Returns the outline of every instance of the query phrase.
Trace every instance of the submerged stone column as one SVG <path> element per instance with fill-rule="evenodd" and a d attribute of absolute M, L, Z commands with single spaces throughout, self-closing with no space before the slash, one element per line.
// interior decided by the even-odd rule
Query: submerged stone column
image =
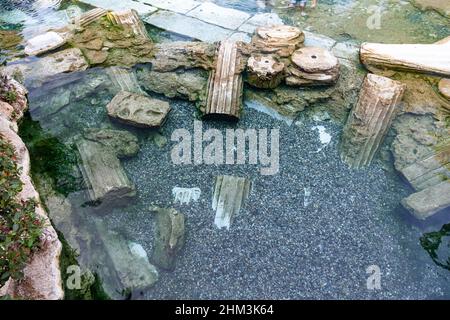
<path fill-rule="evenodd" d="M 369 165 L 382 142 L 387 132 L 396 113 L 396 108 L 402 98 L 405 88 L 403 84 L 385 77 L 372 74 L 368 74 L 365 79 L 363 85 L 357 104 L 352 110 L 343 131 L 341 146 L 341 159 L 352 167 L 359 168 Z"/>

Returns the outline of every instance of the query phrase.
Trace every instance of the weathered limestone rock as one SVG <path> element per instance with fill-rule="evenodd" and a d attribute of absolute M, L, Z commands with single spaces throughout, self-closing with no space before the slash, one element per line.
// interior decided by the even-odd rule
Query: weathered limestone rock
<path fill-rule="evenodd" d="M 181 72 L 158 72 L 150 70 L 146 68 L 141 68 L 136 71 L 138 81 L 145 90 L 151 91 L 160 94 L 162 94 L 169 98 L 178 98 L 188 100 L 193 102 L 202 101 L 204 102 L 206 98 L 206 89 L 208 78 L 208 74 L 206 71 L 198 69 L 192 69 Z"/>
<path fill-rule="evenodd" d="M 136 193 L 135 188 L 128 178 L 120 162 L 115 153 L 108 148 L 97 142 L 90 141 L 85 139 L 81 139 L 77 142 L 77 146 L 81 160 L 80 168 L 82 172 L 85 182 L 88 187 L 89 196 L 93 204 L 97 204 L 101 203 L 106 205 L 119 204 L 135 196 Z"/>
<path fill-rule="evenodd" d="M 283 81 L 284 77 L 284 64 L 280 62 L 274 58 L 270 55 L 253 55 L 248 59 L 247 74 L 247 79 L 248 83 L 258 88 L 271 89 L 275 88 Z"/>
<path fill-rule="evenodd" d="M 450 2 L 447 0 L 410 0 L 411 3 L 423 10 L 433 10 L 443 15 L 444 16 L 450 17 Z"/>
<path fill-rule="evenodd" d="M 59 259 L 62 247 L 57 235 L 49 220 L 45 211 L 40 203 L 39 196 L 32 183 L 30 175 L 30 159 L 28 151 L 22 140 L 12 128 L 17 127 L 0 115 L 0 135 L 10 143 L 16 151 L 17 161 L 18 167 L 21 168 L 20 179 L 23 184 L 23 188 L 18 197 L 23 201 L 30 199 L 35 199 L 37 203 L 36 210 L 36 214 L 45 221 L 45 225 L 41 239 L 41 246 L 39 250 L 34 253 L 29 262 L 23 271 L 24 277 L 19 281 L 14 281 L 10 279 L 4 286 L 0 288 L 0 296 L 9 295 L 16 298 L 43 300 L 56 300 L 63 299 L 64 295 L 61 280 L 61 271 L 59 265 Z"/>
<path fill-rule="evenodd" d="M 6 74 L 0 72 L 0 116 L 2 116 L 9 121 L 11 121 L 13 124 L 23 117 L 24 112 L 27 110 L 27 97 L 28 92 L 26 88 Z"/>
<path fill-rule="evenodd" d="M 222 41 L 218 51 L 215 69 L 211 71 L 208 83 L 208 95 L 204 115 L 210 117 L 224 117 L 235 120 L 239 119 L 242 108 L 243 81 L 242 74 L 243 69 L 242 64 L 243 59 L 239 52 L 237 44 L 231 41 Z"/>
<path fill-rule="evenodd" d="M 255 34 L 252 39 L 252 43 L 256 49 L 262 53 L 271 54 L 276 54 L 281 57 L 290 57 L 294 51 L 302 47 L 305 39 L 304 33 L 298 28 L 292 26 L 278 25 L 280 26 L 264 27 L 257 28 Z"/>
<path fill-rule="evenodd" d="M 158 127 L 162 125 L 166 119 L 170 109 L 169 103 L 161 100 L 150 98 L 148 96 L 122 91 L 115 96 L 107 106 L 108 115 L 124 123 L 138 127 L 147 128 Z"/>
<path fill-rule="evenodd" d="M 116 232 L 109 230 L 100 220 L 96 219 L 95 224 L 98 231 L 98 234 L 103 243 L 117 275 L 124 289 L 129 289 L 131 290 L 148 288 L 152 286 L 158 281 L 159 275 L 155 267 L 149 263 L 148 258 L 140 245 L 138 250 L 133 243 L 129 242 L 122 236 Z"/>
<path fill-rule="evenodd" d="M 288 76 L 286 79 L 286 84 L 295 86 L 332 84 L 336 82 L 339 76 L 339 67 L 340 67 L 338 59 L 329 51 L 325 49 L 317 47 L 304 47 L 294 52 L 291 57 L 292 64 L 287 69 Z"/>
<path fill-rule="evenodd" d="M 440 93 L 446 98 L 450 100 L 450 79 L 444 78 L 445 79 L 441 79 L 438 86 L 439 88 Z"/>
<path fill-rule="evenodd" d="M 450 76 L 450 56 L 448 53 L 450 49 L 450 36 L 434 44 L 392 44 L 362 43 L 360 51 L 360 58 L 363 64 L 369 68 L 373 67 L 383 69 L 396 69 L 409 71 L 429 73 L 446 76 Z"/>
<path fill-rule="evenodd" d="M 139 151 L 140 147 L 139 146 L 137 137 L 129 131 L 108 129 L 86 129 L 83 135 L 85 139 L 96 142 L 107 148 L 112 152 L 116 154 L 118 158 L 123 158 L 135 156 Z"/>
<path fill-rule="evenodd" d="M 425 219 L 433 215 L 441 210 L 445 208 L 450 207 L 450 181 L 446 180 L 436 185 L 429 187 L 411 195 L 403 200 L 402 201 L 403 206 L 410 211 L 413 215 L 419 219 Z"/>
<path fill-rule="evenodd" d="M 245 178 L 230 176 L 219 176 L 216 177 L 212 203 L 212 207 L 216 212 L 214 223 L 220 229 L 225 228 L 229 229 L 230 227 L 232 218 L 238 214 L 245 201 L 248 197 L 251 189 L 251 181 Z"/>
<path fill-rule="evenodd" d="M 156 233 L 155 237 L 154 250 L 152 258 L 153 263 L 162 268 L 168 270 L 174 270 L 175 268 L 176 256 L 183 247 L 185 238 L 185 218 L 183 214 L 178 212 L 174 209 L 158 208 L 154 209 L 156 216 Z"/>
<path fill-rule="evenodd" d="M 396 109 L 402 98 L 404 91 L 404 87 L 401 83 L 392 80 L 388 78 L 372 74 L 368 74 L 363 84 L 358 102 L 351 112 L 343 131 L 341 146 L 341 158 L 352 167 L 358 168 L 369 165 L 382 142 L 391 124 L 392 120 L 396 113 Z"/>
<path fill-rule="evenodd" d="M 50 54 L 40 59 L 30 61 L 26 59 L 17 61 L 8 65 L 3 69 L 5 73 L 12 76 L 18 80 L 25 83 L 25 84 L 28 89 L 41 86 L 43 82 L 50 77 L 58 74 L 79 71 L 86 70 L 89 66 L 80 50 L 75 48 L 65 50 Z"/>
<path fill-rule="evenodd" d="M 126 66 L 130 67 L 136 64 L 149 62 L 153 45 L 151 40 L 146 33 L 145 27 L 134 10 L 128 10 L 119 12 L 111 12 L 104 16 L 100 15 L 97 19 L 88 24 L 83 28 L 75 28 L 73 33 L 68 42 L 72 47 L 81 49 L 91 65 L 116 66 Z"/>
<path fill-rule="evenodd" d="M 40 35 L 28 40 L 24 50 L 25 54 L 30 56 L 39 55 L 50 51 L 60 47 L 66 43 L 66 39 L 57 33 L 52 31 L 48 32 Z"/>
<path fill-rule="evenodd" d="M 173 71 L 181 69 L 201 68 L 207 70 L 213 70 L 217 47 L 215 44 L 200 42 L 171 42 L 169 43 L 165 43 L 157 44 L 152 52 L 152 58 L 150 61 L 152 64 L 152 71 L 162 72 Z"/>

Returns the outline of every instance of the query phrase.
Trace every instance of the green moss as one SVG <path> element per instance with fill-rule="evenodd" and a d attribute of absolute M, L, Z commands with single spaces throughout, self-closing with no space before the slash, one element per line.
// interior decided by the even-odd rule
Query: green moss
<path fill-rule="evenodd" d="M 65 195 L 83 188 L 82 181 L 76 168 L 78 160 L 76 150 L 62 143 L 56 138 L 44 132 L 38 122 L 32 121 L 28 115 L 24 119 L 20 127 L 20 134 L 28 149 L 33 160 L 31 164 L 31 168 L 32 174 L 43 174 L 50 177 L 54 183 L 53 187 L 59 193 Z"/>

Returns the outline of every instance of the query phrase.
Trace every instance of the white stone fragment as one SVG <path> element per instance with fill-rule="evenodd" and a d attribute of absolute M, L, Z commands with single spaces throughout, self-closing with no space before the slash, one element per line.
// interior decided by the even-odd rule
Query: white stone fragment
<path fill-rule="evenodd" d="M 28 40 L 26 46 L 24 50 L 25 54 L 32 56 L 41 54 L 55 49 L 65 44 L 66 40 L 62 36 L 55 32 L 51 31 L 37 36 Z"/>

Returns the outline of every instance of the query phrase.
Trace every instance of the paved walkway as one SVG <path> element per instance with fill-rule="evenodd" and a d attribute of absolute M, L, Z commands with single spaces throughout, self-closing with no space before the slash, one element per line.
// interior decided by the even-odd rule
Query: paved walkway
<path fill-rule="evenodd" d="M 258 26 L 262 26 L 270 24 L 282 24 L 282 20 L 274 13 L 259 13 L 254 15 L 234 9 L 226 8 L 216 5 L 210 2 L 201 2 L 193 0 L 123 0 L 119 1 L 113 0 L 81 0 L 83 3 L 110 10 L 135 9 L 139 14 L 144 22 L 165 30 L 206 42 L 213 42 L 228 39 L 250 41 L 251 35 Z"/>
<path fill-rule="evenodd" d="M 80 0 L 80 2 L 109 10 L 135 9 L 143 21 L 149 24 L 168 31 L 191 38 L 206 42 L 214 42 L 229 39 L 249 42 L 256 28 L 260 26 L 283 24 L 283 22 L 276 13 L 263 13 L 251 14 L 237 10 L 219 6 L 210 2 L 192 0 Z M 337 42 L 333 39 L 326 36 L 305 31 L 305 45 L 322 47 L 332 51 L 339 58 L 349 60 L 359 63 L 358 46 L 350 42 Z"/>

